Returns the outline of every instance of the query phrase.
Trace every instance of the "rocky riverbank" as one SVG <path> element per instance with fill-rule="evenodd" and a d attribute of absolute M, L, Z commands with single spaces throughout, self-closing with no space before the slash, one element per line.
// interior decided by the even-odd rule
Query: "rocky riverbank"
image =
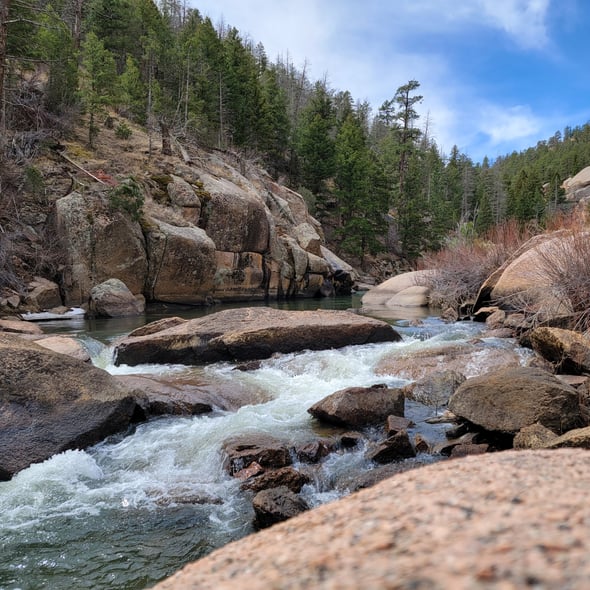
<path fill-rule="evenodd" d="M 317 479 L 323 463 L 333 457 L 359 451 L 372 469 L 356 477 L 331 481 L 339 492 L 361 490 L 385 479 L 395 483 L 407 470 L 439 476 L 436 465 L 424 469 L 424 464 L 451 457 L 440 470 L 443 479 L 456 470 L 478 494 L 478 472 L 470 479 L 457 458 L 477 454 L 477 464 L 495 470 L 507 449 L 553 449 L 564 446 L 589 447 L 586 366 L 590 345 L 581 334 L 555 328 L 519 329 L 522 343 L 532 348 L 516 349 L 512 340 L 499 339 L 490 322 L 490 331 L 468 341 L 441 343 L 435 340 L 418 351 L 408 350 L 382 357 L 375 371 L 387 381 L 394 375 L 408 382 L 403 387 L 377 383 L 370 387 L 354 387 L 333 393 L 306 409 L 318 427 L 318 436 L 294 443 L 288 436 L 228 436 L 221 451 L 226 469 L 252 498 L 255 528 L 264 528 L 295 516 L 315 523 L 317 509 L 311 510 L 300 492 L 303 486 Z M 123 433 L 137 422 L 161 414 L 188 415 L 204 412 L 234 411 L 243 404 L 261 402 L 251 396 L 203 382 L 134 376 L 117 377 L 39 345 L 48 339 L 28 322 L 8 321 L 0 343 L 7 362 L 2 365 L 2 420 L 8 435 L 1 441 L 4 480 L 33 462 L 70 448 L 84 448 L 116 432 Z M 203 362 L 197 351 L 218 340 L 229 355 L 218 358 L 232 359 L 237 371 L 257 371 L 279 341 L 285 352 L 311 348 L 322 348 L 400 339 L 388 324 L 346 312 L 281 312 L 252 308 L 214 314 L 199 322 L 170 318 L 145 326 L 118 343 L 119 351 L 135 343 L 133 363 L 176 360 L 182 351 L 188 363 Z M 416 428 L 409 417 L 420 406 L 421 416 L 442 430 L 431 439 L 427 430 Z M 351 503 L 350 521 L 362 529 L 365 519 Z M 32 451 L 31 441 L 51 441 L 41 455 Z M 536 482 L 534 468 L 525 467 L 523 475 Z M 371 534 L 366 549 L 376 560 L 380 555 L 371 551 Z M 339 579 L 330 567 L 327 579 Z M 263 581 L 270 570 L 259 573 Z M 337 515 L 340 502 L 333 505 Z M 22 450 L 15 454 L 14 443 Z M 242 541 L 255 543 L 254 537 Z"/>

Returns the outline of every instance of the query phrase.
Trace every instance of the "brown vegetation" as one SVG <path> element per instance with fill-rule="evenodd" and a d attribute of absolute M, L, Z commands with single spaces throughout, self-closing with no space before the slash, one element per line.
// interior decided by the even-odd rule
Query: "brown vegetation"
<path fill-rule="evenodd" d="M 561 300 L 569 302 L 573 316 L 572 324 L 575 330 L 586 332 L 590 330 L 590 232 L 573 229 L 569 235 L 558 242 L 554 248 L 540 251 L 542 266 L 541 270 L 550 280 L 554 295 Z"/>
<path fill-rule="evenodd" d="M 536 232 L 532 227 L 521 227 L 515 220 L 509 220 L 492 228 L 483 239 L 457 235 L 447 241 L 447 245 L 439 251 L 426 254 L 420 263 L 423 268 L 436 269 L 437 272 L 427 277 L 428 285 L 431 289 L 430 302 L 435 307 L 459 309 L 475 300 L 480 287 L 487 277 L 504 263 L 517 248 Z"/>

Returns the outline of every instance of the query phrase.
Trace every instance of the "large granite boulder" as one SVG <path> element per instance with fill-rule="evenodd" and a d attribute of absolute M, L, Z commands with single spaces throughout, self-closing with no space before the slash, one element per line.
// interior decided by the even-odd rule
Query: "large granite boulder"
<path fill-rule="evenodd" d="M 0 479 L 9 479 L 18 471 L 68 449 L 85 448 L 102 440 L 109 435 L 125 430 L 134 418 L 137 407 L 132 397 L 105 371 L 67 356 L 53 352 L 18 337 L 0 334 L 0 441 Z"/>
<path fill-rule="evenodd" d="M 216 245 L 202 228 L 174 226 L 159 220 L 156 226 L 147 230 L 147 245 L 149 256 L 149 275 L 147 280 L 146 293 L 148 299 L 171 303 L 202 304 L 210 297 L 213 289 L 216 264 Z"/>
<path fill-rule="evenodd" d="M 575 374 L 586 373 L 590 372 L 590 339 L 578 332 L 557 328 L 541 327 L 533 330 L 529 335 L 529 339 L 534 350 L 547 360 L 553 364 L 558 372 L 571 373 Z"/>
<path fill-rule="evenodd" d="M 41 346 L 52 351 L 72 357 L 83 362 L 90 362 L 91 358 L 89 352 L 81 342 L 81 341 L 75 338 L 62 335 L 57 335 L 53 336 L 45 336 L 34 341 Z"/>
<path fill-rule="evenodd" d="M 100 317 L 119 317 L 134 316 L 143 314 L 145 310 L 145 302 L 142 296 L 136 297 L 121 280 L 113 278 L 94 286 L 90 292 L 90 310 L 96 315 Z"/>
<path fill-rule="evenodd" d="M 139 223 L 120 212 L 110 211 L 103 203 L 102 199 L 74 192 L 56 201 L 56 228 L 63 245 L 66 261 L 62 285 L 66 306 L 78 305 L 87 301 L 93 286 L 111 278 L 117 278 L 123 281 L 134 294 L 142 293 L 148 269 L 145 240 Z"/>
<path fill-rule="evenodd" d="M 195 415 L 215 410 L 234 411 L 245 405 L 252 405 L 267 402 L 268 398 L 266 393 L 250 388 L 243 384 L 224 380 L 217 382 L 211 378 L 205 379 L 179 373 L 170 376 L 144 375 L 115 375 L 114 377 L 126 390 L 130 391 L 147 417 L 163 415 Z"/>
<path fill-rule="evenodd" d="M 402 389 L 395 389 L 382 385 L 377 385 L 370 387 L 352 387 L 338 391 L 324 398 L 307 410 L 311 415 L 323 422 L 351 428 L 357 428 L 386 421 L 389 415 L 395 415 L 403 417 L 404 413 L 405 396 Z"/>
<path fill-rule="evenodd" d="M 463 383 L 449 399 L 448 407 L 454 414 L 490 431 L 513 433 L 538 422 L 556 433 L 560 434 L 583 424 L 583 420 L 577 391 L 551 374 L 536 368 L 519 367 L 502 369 L 469 379 Z"/>
<path fill-rule="evenodd" d="M 169 363 L 192 364 L 224 360 L 250 360 L 270 357 L 274 353 L 288 353 L 307 349 L 318 350 L 343 347 L 348 345 L 401 340 L 398 333 L 387 323 L 344 311 L 286 311 L 263 307 L 251 307 L 226 310 L 197 319 L 187 321 L 157 332 L 141 336 L 130 335 L 118 343 L 115 352 L 116 364 Z"/>
<path fill-rule="evenodd" d="M 394 276 L 366 292 L 362 298 L 363 307 L 370 308 L 376 307 L 419 306 L 417 307 L 428 305 L 429 290 L 427 286 L 429 278 L 433 275 L 434 271 L 430 270 L 421 270 L 417 271 L 409 272 Z"/>
<path fill-rule="evenodd" d="M 548 451 L 509 451 L 445 461 L 400 473 L 356 494 L 319 507 L 221 548 L 158 584 L 155 590 L 177 590 L 189 588 L 228 590 L 243 588 L 254 590 L 284 587 L 293 590 L 314 588 L 487 589 L 538 587 L 584 589 L 590 578 L 590 541 L 586 525 L 590 518 L 588 491 L 590 484 L 590 453 L 579 448 Z"/>
<path fill-rule="evenodd" d="M 214 176 L 203 172 L 200 176 L 203 186 L 209 197 L 206 210 L 201 212 L 201 225 L 216 245 L 219 250 L 226 252 L 253 252 L 264 253 L 268 249 L 271 230 L 267 210 L 261 198 L 255 193 L 239 186 L 239 182 L 232 182 L 228 179 Z"/>
<path fill-rule="evenodd" d="M 358 274 L 353 267 L 337 256 L 327 248 L 321 245 L 321 254 L 328 264 L 332 274 L 332 282 L 336 295 L 349 295 L 359 279 Z"/>

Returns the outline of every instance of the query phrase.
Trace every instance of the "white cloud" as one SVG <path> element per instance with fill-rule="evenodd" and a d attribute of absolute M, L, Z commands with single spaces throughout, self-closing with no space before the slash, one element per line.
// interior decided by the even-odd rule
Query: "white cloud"
<path fill-rule="evenodd" d="M 550 0 L 480 0 L 482 8 L 490 23 L 505 31 L 520 45 L 527 48 L 542 48 L 546 46 L 548 39 L 546 21 Z"/>
<path fill-rule="evenodd" d="M 496 105 L 486 105 L 482 110 L 480 118 L 480 131 L 490 138 L 490 142 L 492 146 L 501 144 L 507 142 L 513 142 L 535 136 L 541 132 L 542 126 L 541 121 L 531 111 L 529 106 L 519 105 L 507 108 L 502 108 Z"/>

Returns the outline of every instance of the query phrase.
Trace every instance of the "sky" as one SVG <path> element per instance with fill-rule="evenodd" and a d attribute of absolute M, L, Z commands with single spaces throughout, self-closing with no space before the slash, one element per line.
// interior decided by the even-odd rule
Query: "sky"
<path fill-rule="evenodd" d="M 270 60 L 287 56 L 300 71 L 306 63 L 311 81 L 326 79 L 331 89 L 349 91 L 355 100 L 368 101 L 375 112 L 384 101 L 393 98 L 397 88 L 414 79 L 420 83 L 419 93 L 424 97 L 418 108 L 421 117 L 417 125 L 427 129 L 443 153 L 448 154 L 454 145 L 477 162 L 487 156 L 491 159 L 533 146 L 569 126 L 583 125 L 590 120 L 590 45 L 587 41 L 590 27 L 590 0 L 296 0 L 189 0 L 191 6 L 212 19 L 215 26 L 221 22 L 237 28 L 242 36 L 263 44 Z"/>

